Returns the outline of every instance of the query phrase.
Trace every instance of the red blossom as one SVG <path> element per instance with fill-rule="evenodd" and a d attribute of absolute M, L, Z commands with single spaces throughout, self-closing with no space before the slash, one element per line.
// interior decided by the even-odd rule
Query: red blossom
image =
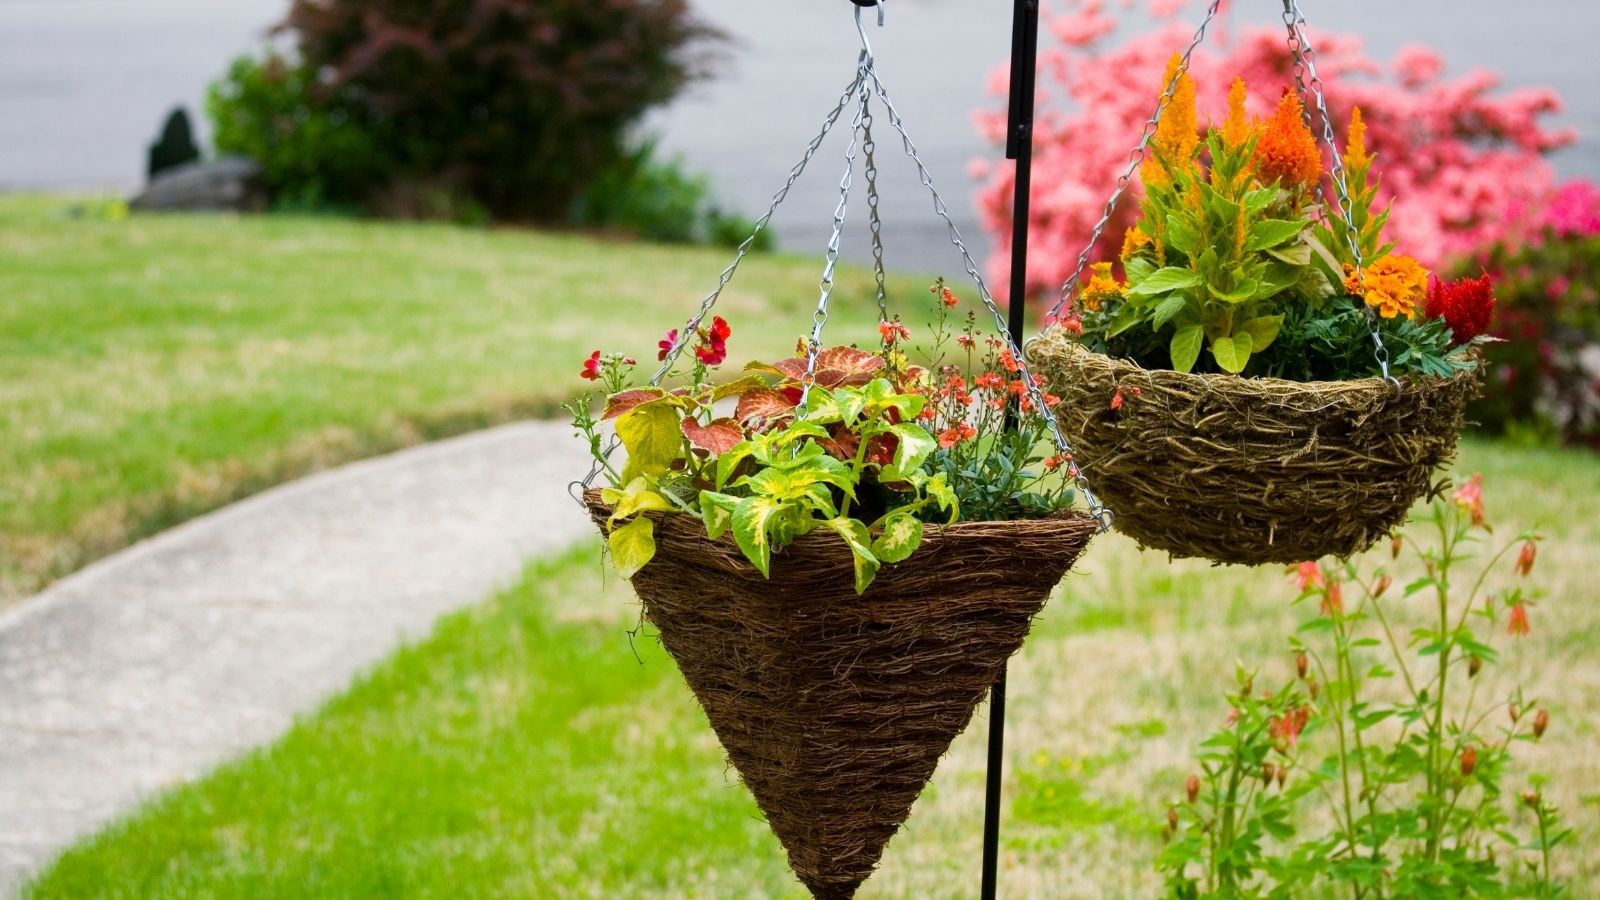
<path fill-rule="evenodd" d="M 1270 733 L 1273 738 L 1283 740 L 1291 747 L 1297 744 L 1298 738 L 1309 720 L 1310 710 L 1309 706 L 1299 706 L 1271 719 L 1269 726 Z"/>
<path fill-rule="evenodd" d="M 715 343 L 725 343 L 731 335 L 731 328 L 722 316 L 713 316 L 713 323 L 708 332 L 709 341 Z"/>
<path fill-rule="evenodd" d="M 1463 777 L 1470 777 L 1476 769 L 1478 753 L 1474 745 L 1468 744 L 1463 750 L 1460 759 L 1459 769 Z"/>
<path fill-rule="evenodd" d="M 1020 367 L 1010 347 L 1006 347 L 1000 351 L 999 359 L 1001 364 L 1008 372 L 1015 373 L 1019 371 Z"/>
<path fill-rule="evenodd" d="M 1110 403 L 1110 409 L 1114 411 L 1120 409 L 1124 404 L 1124 396 L 1120 387 L 1116 389 Z"/>
<path fill-rule="evenodd" d="M 678 338 L 678 329 L 671 329 L 666 334 L 658 343 L 658 361 L 664 361 L 675 345 Z"/>
<path fill-rule="evenodd" d="M 1452 498 L 1457 505 L 1470 514 L 1474 525 L 1485 525 L 1484 506 L 1482 496 L 1482 473 L 1476 473 L 1456 491 Z"/>
<path fill-rule="evenodd" d="M 1062 327 L 1069 333 L 1073 335 L 1081 335 L 1083 332 L 1083 326 L 1081 317 L 1077 313 L 1072 313 L 1062 320 Z"/>
<path fill-rule="evenodd" d="M 902 323 L 898 321 L 889 321 L 880 323 L 879 330 L 885 344 L 892 346 L 901 340 L 907 340 L 910 336 L 909 329 Z"/>
<path fill-rule="evenodd" d="M 975 387 L 996 391 L 1004 390 L 1006 386 L 1005 380 L 999 374 L 991 372 L 986 372 L 981 374 L 974 380 Z"/>
<path fill-rule="evenodd" d="M 1324 596 L 1320 606 L 1320 612 L 1324 615 L 1331 616 L 1344 611 L 1342 600 L 1342 582 L 1330 579 L 1327 584 Z"/>
<path fill-rule="evenodd" d="M 958 423 L 943 431 L 938 437 L 939 447 L 948 449 L 961 442 L 975 437 L 977 433 L 974 427 L 965 423 Z"/>
<path fill-rule="evenodd" d="M 944 287 L 939 298 L 946 307 L 953 308 L 959 304 L 959 299 L 948 287 Z"/>
<path fill-rule="evenodd" d="M 1315 587 L 1321 587 L 1323 583 L 1322 571 L 1316 562 L 1309 561 L 1299 563 L 1294 569 L 1298 589 L 1303 592 Z"/>
<path fill-rule="evenodd" d="M 1451 330 L 1453 343 L 1459 346 L 1487 332 L 1493 315 L 1496 301 L 1490 276 L 1486 273 L 1477 278 L 1463 278 L 1447 282 L 1431 276 L 1425 307 L 1428 318 L 1442 318 Z"/>
<path fill-rule="evenodd" d="M 963 334 L 956 337 L 956 342 L 962 347 L 969 350 L 974 346 L 975 342 L 971 335 Z"/>
<path fill-rule="evenodd" d="M 1507 629 L 1507 633 L 1520 637 L 1528 635 L 1531 629 L 1527 611 L 1528 602 L 1522 602 L 1509 607 L 1509 615 Z"/>
<path fill-rule="evenodd" d="M 598 380 L 601 376 L 601 351 L 596 349 L 584 363 L 579 377 L 589 380 Z"/>
<path fill-rule="evenodd" d="M 1529 575 L 1534 564 L 1538 547 L 1534 541 L 1528 540 L 1522 544 L 1516 564 L 1516 571 L 1523 576 Z"/>

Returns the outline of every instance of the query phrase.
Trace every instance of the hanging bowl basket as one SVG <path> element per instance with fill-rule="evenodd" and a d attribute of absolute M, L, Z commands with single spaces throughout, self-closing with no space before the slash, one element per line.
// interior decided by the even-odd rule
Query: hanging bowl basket
<path fill-rule="evenodd" d="M 1085 349 L 1060 328 L 1051 328 L 1029 344 L 1028 355 L 1062 400 L 1057 413 L 1093 488 L 1115 516 L 1115 526 L 1141 544 L 1180 557 L 1202 557 L 1226 564 L 1290 563 L 1361 552 L 1403 522 L 1411 505 L 1428 491 L 1433 471 L 1453 458 L 1466 404 L 1479 390 L 1477 370 L 1442 379 L 1405 379 L 1400 390 L 1380 378 L 1330 382 L 1307 382 L 1150 370 Z"/>
<path fill-rule="evenodd" d="M 882 570 L 863 596 L 855 593 L 851 553 L 832 532 L 808 534 L 773 556 L 770 581 L 753 568 L 730 537 L 707 540 L 702 523 L 693 517 L 653 513 L 657 554 L 632 580 L 645 612 L 700 703 L 734 765 L 785 849 L 792 869 L 816 898 L 849 898 L 871 873 L 942 756 L 1025 638 L 1033 619 L 1098 527 L 1094 519 L 1074 512 L 1036 520 L 963 523 L 929 530 L 911 558 Z M 609 510 L 592 490 L 584 496 L 592 517 L 603 528 Z"/>

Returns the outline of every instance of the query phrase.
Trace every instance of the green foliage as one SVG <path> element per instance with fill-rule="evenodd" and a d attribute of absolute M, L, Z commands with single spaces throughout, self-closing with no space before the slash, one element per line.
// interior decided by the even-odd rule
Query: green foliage
<path fill-rule="evenodd" d="M 680 158 L 660 159 L 654 139 L 646 140 L 613 164 L 597 173 L 573 203 L 568 220 L 579 227 L 623 230 L 646 240 L 674 243 L 708 243 L 735 248 L 752 234 L 755 222 L 724 211 L 715 203 L 708 178 L 687 173 Z M 763 229 L 752 245 L 754 251 L 769 251 L 775 246 L 771 230 Z"/>
<path fill-rule="evenodd" d="M 1526 532 L 1489 555 L 1475 575 L 1457 571 L 1475 555 L 1489 526 L 1484 522 L 1480 478 L 1474 477 L 1449 501 L 1435 501 L 1424 521 L 1438 538 L 1431 546 L 1410 545 L 1422 563 L 1420 575 L 1400 590 L 1387 565 L 1364 577 L 1353 563 L 1300 564 L 1301 602 L 1317 600 L 1320 612 L 1289 639 L 1296 677 L 1270 691 L 1256 690 L 1257 673 L 1239 666 L 1227 724 L 1202 742 L 1183 799 L 1168 812 L 1167 845 L 1158 862 L 1173 897 L 1278 897 L 1559 896 L 1564 890 L 1552 880 L 1549 852 L 1570 836 L 1532 776 L 1516 797 L 1507 796 L 1514 774 L 1513 746 L 1540 739 L 1551 722 L 1547 709 L 1518 690 L 1501 700 L 1480 701 L 1477 678 L 1500 658 L 1489 629 L 1504 615 L 1512 634 L 1525 632 L 1530 591 L 1490 580 L 1490 574 L 1516 549 L 1515 574 L 1526 579 L 1533 567 L 1538 536 Z M 1405 606 L 1431 600 L 1432 620 L 1404 632 Z M 1405 544 L 1395 537 L 1392 555 L 1398 558 Z M 1307 818 L 1308 807 L 1319 807 L 1323 815 Z"/>

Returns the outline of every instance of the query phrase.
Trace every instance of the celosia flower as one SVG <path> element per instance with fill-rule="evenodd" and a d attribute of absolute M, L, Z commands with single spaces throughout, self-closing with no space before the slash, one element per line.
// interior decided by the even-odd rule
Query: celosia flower
<path fill-rule="evenodd" d="M 1279 182 L 1286 188 L 1312 189 L 1321 176 L 1322 159 L 1314 139 L 1304 122 L 1304 110 L 1297 95 L 1290 91 L 1285 93 L 1273 115 L 1266 123 L 1255 149 L 1254 162 L 1259 178 L 1265 183 Z"/>
<path fill-rule="evenodd" d="M 880 323 L 879 330 L 885 344 L 892 346 L 899 340 L 909 339 L 910 335 L 909 330 L 904 324 L 898 321 L 889 321 Z"/>
<path fill-rule="evenodd" d="M 1130 259 L 1142 248 L 1151 245 L 1151 238 L 1136 225 L 1130 227 L 1126 230 L 1123 244 L 1119 256 L 1124 262 Z"/>
<path fill-rule="evenodd" d="M 1172 178 L 1162 162 L 1163 158 L 1175 166 L 1185 166 L 1192 163 L 1195 151 L 1199 144 L 1194 83 L 1186 71 L 1179 75 L 1182 58 L 1180 54 L 1174 53 L 1169 60 L 1160 87 L 1163 94 L 1176 76 L 1179 81 L 1170 101 L 1163 111 L 1151 144 L 1160 154 L 1154 154 L 1143 163 L 1141 176 L 1147 186 L 1171 184 Z"/>
<path fill-rule="evenodd" d="M 1393 318 L 1397 316 L 1411 317 L 1418 303 L 1426 299 L 1429 274 L 1416 260 L 1408 256 L 1390 255 L 1381 259 L 1362 270 L 1359 274 L 1347 264 L 1344 286 L 1352 295 L 1362 297 L 1367 305 L 1377 308 L 1383 318 Z"/>
<path fill-rule="evenodd" d="M 678 338 L 678 329 L 671 329 L 666 334 L 658 343 L 658 361 L 664 361 L 676 343 Z"/>
<path fill-rule="evenodd" d="M 974 427 L 966 423 L 958 423 L 943 431 L 938 437 L 939 447 L 948 449 L 961 442 L 975 437 L 977 433 Z"/>
<path fill-rule="evenodd" d="M 1346 147 L 1343 157 L 1346 168 L 1358 169 L 1367 165 L 1370 161 L 1366 146 L 1366 127 L 1359 106 L 1352 107 Z"/>
<path fill-rule="evenodd" d="M 601 351 L 596 349 L 584 363 L 579 377 L 589 380 L 598 380 L 601 376 Z"/>
<path fill-rule="evenodd" d="M 1492 319 L 1496 302 L 1491 277 L 1486 273 L 1477 278 L 1463 278 L 1448 282 L 1435 278 L 1429 280 L 1425 311 L 1428 318 L 1442 318 L 1452 333 L 1452 342 L 1457 345 L 1463 344 L 1486 332 Z"/>
<path fill-rule="evenodd" d="M 1120 296 L 1122 286 L 1112 274 L 1112 262 L 1097 262 L 1092 265 L 1092 276 L 1083 291 L 1083 301 L 1085 308 L 1094 311 L 1099 310 L 1104 300 Z"/>
<path fill-rule="evenodd" d="M 1237 147 L 1243 144 L 1254 134 L 1256 127 L 1247 117 L 1245 110 L 1245 104 L 1247 96 L 1247 86 L 1243 78 L 1236 76 L 1230 88 L 1228 99 L 1228 113 L 1222 129 L 1222 136 L 1224 144 L 1229 147 Z"/>
<path fill-rule="evenodd" d="M 1507 633 L 1519 637 L 1528 635 L 1531 629 L 1527 611 L 1528 602 L 1522 602 L 1510 606 L 1507 628 Z"/>
<path fill-rule="evenodd" d="M 1482 473 L 1476 473 L 1455 492 L 1452 498 L 1454 502 L 1471 515 L 1473 525 L 1485 525 L 1484 515 L 1485 511 L 1482 496 Z"/>

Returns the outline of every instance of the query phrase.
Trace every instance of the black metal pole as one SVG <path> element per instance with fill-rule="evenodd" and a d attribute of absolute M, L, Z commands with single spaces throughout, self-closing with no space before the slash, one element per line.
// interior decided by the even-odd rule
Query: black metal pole
<path fill-rule="evenodd" d="M 1026 272 L 1031 178 L 1032 133 L 1034 109 L 1038 27 L 1038 0 L 1014 0 L 1014 8 L 1006 156 L 1016 161 L 1015 172 L 1008 323 L 1015 353 L 1021 355 L 1021 336 L 1026 324 Z M 1003 664 L 998 680 L 991 690 L 985 805 L 981 898 L 991 900 L 996 897 L 999 847 L 999 826 L 1003 765 L 1006 671 Z"/>

